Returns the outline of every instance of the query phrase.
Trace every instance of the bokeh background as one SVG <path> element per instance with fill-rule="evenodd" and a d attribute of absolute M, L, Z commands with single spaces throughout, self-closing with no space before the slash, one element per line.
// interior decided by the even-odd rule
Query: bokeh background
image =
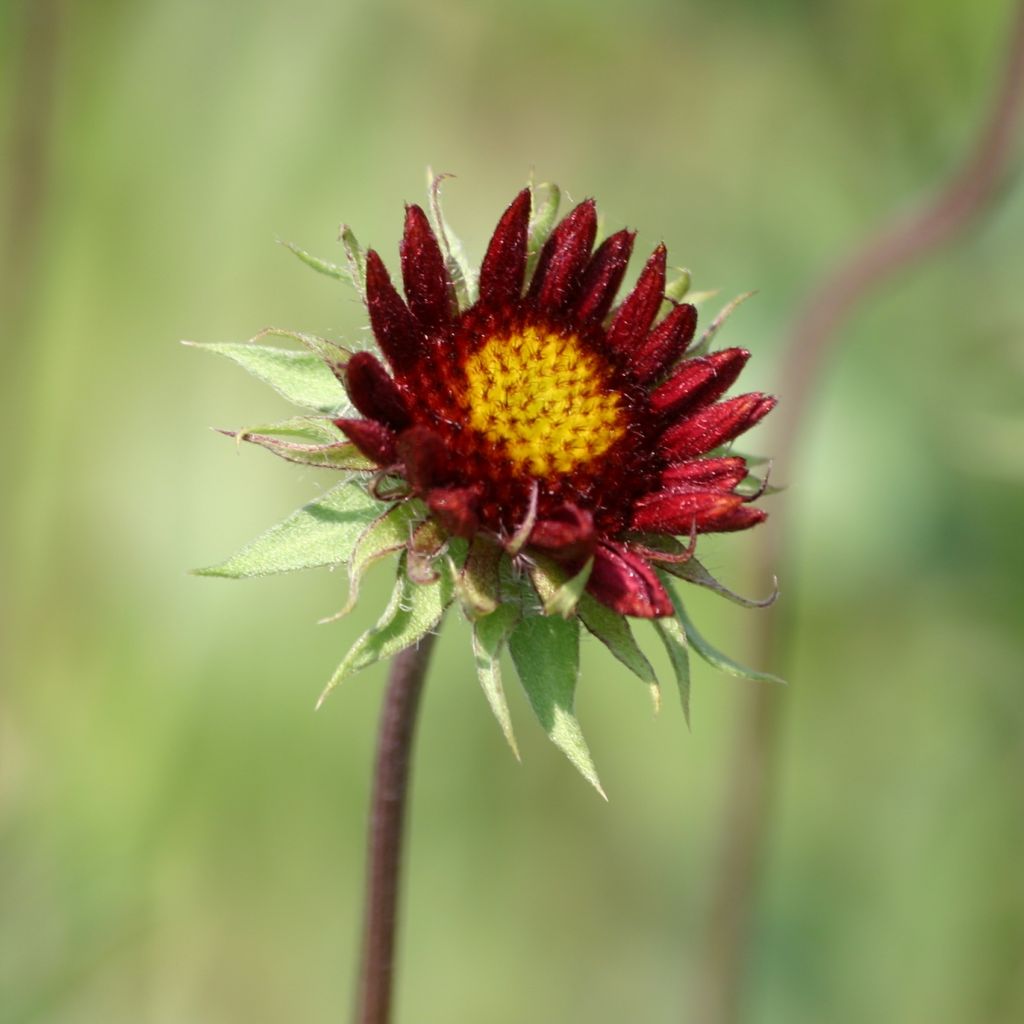
<path fill-rule="evenodd" d="M 282 237 L 334 259 L 339 220 L 395 260 L 404 202 L 422 199 L 426 166 L 457 172 L 446 205 L 477 255 L 501 209 L 533 169 L 577 198 L 595 195 L 610 227 L 636 226 L 641 250 L 663 239 L 701 287 L 761 291 L 730 322 L 725 340 L 754 349 L 746 385 L 787 392 L 773 374 L 795 310 L 826 267 L 956 164 L 995 85 L 1012 5 L 1004 0 L 654 0 L 271 2 L 10 0 L 0 7 L 2 273 L 4 486 L 0 610 L 0 1021 L 57 1024 L 345 1020 L 352 999 L 370 757 L 384 668 L 351 679 L 317 715 L 312 704 L 336 660 L 384 602 L 387 571 L 377 569 L 352 620 L 325 628 L 314 622 L 342 602 L 343 578 L 326 572 L 235 584 L 185 576 L 187 568 L 217 560 L 326 486 L 327 477 L 233 445 L 205 428 L 247 424 L 288 412 L 278 398 L 228 363 L 178 346 L 178 339 L 243 340 L 271 323 L 348 339 L 366 329 L 351 291 L 304 268 L 274 241 Z M 1021 635 L 1024 499 L 1024 187 L 1014 185 L 984 224 L 871 298 L 854 320 L 821 388 L 790 485 L 797 560 L 781 581 L 795 626 L 778 782 L 743 1019 L 752 1022 L 1009 1022 L 1024 1019 L 1024 763 Z M 552 748 L 513 692 L 523 764 L 510 757 L 475 682 L 464 623 L 446 625 L 419 733 L 400 991 L 401 1020 L 500 1024 L 692 1020 L 736 714 L 751 685 L 695 665 L 692 733 L 672 702 L 654 719 L 642 687 L 591 642 L 585 648 L 579 710 L 612 801 L 602 803 Z M 698 592 L 690 604 L 712 640 L 742 654 L 754 615 Z M 704 548 L 711 565 L 739 588 L 764 590 L 747 568 L 750 536 Z M 641 638 L 669 679 L 652 632 Z"/>

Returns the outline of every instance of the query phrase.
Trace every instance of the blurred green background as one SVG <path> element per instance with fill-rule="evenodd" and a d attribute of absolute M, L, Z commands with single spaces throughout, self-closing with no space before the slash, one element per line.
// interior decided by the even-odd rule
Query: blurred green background
<path fill-rule="evenodd" d="M 529 170 L 597 200 L 609 226 L 636 226 L 641 250 L 663 239 L 701 287 L 759 291 L 723 336 L 755 351 L 745 384 L 787 392 L 773 374 L 793 313 L 826 266 L 956 164 L 994 87 L 1012 5 L 1002 0 L 688 0 L 379 3 L 11 0 L 0 7 L 4 345 L 0 426 L 6 439 L 0 606 L 0 1021 L 57 1024 L 345 1020 L 351 1002 L 370 759 L 384 669 L 351 679 L 316 715 L 312 705 L 334 663 L 384 602 L 387 572 L 377 569 L 358 612 L 342 625 L 315 626 L 344 596 L 341 576 L 324 572 L 236 584 L 185 576 L 186 568 L 218 560 L 325 486 L 326 478 L 209 433 L 287 413 L 279 399 L 229 364 L 179 347 L 178 339 L 241 340 L 272 324 L 350 339 L 366 328 L 353 293 L 303 267 L 274 242 L 280 237 L 335 259 L 339 220 L 396 262 L 403 201 L 421 200 L 426 164 L 460 175 L 447 189 L 448 209 L 475 254 Z M 1021 666 L 1024 493 L 1024 187 L 1014 186 L 987 222 L 862 307 L 822 388 L 790 488 L 799 562 L 781 582 L 798 630 L 785 692 L 784 751 L 745 1005 L 747 1022 L 1009 1022 L 1024 1019 L 1024 707 Z M 690 1021 L 736 713 L 750 685 L 696 666 L 692 734 L 668 692 L 656 720 L 641 687 L 592 643 L 586 646 L 579 709 L 612 802 L 603 804 L 552 748 L 513 693 L 523 764 L 510 757 L 475 682 L 465 625 L 447 622 L 419 733 L 400 991 L 400 1020 L 489 1023 Z M 741 655 L 754 615 L 697 593 L 692 610 L 712 639 Z M 736 586 L 764 590 L 746 568 L 751 536 L 706 545 L 709 563 Z"/>

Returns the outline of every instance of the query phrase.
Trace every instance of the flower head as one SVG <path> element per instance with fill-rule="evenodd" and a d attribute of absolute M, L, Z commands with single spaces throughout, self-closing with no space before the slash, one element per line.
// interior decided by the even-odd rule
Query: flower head
<path fill-rule="evenodd" d="M 351 352 L 323 339 L 286 331 L 262 332 L 294 339 L 304 350 L 230 344 L 202 345 L 239 363 L 307 411 L 303 417 L 228 433 L 297 463 L 343 472 L 340 482 L 225 562 L 199 573 L 237 578 L 325 565 L 347 565 L 351 608 L 367 567 L 387 554 L 399 554 L 394 594 L 377 624 L 355 642 L 330 681 L 325 694 L 347 675 L 411 645 L 436 628 L 449 605 L 457 601 L 473 624 L 474 662 L 487 700 L 514 750 L 515 741 L 501 680 L 499 656 L 506 644 L 536 715 L 553 740 L 596 787 L 601 788 L 573 711 L 581 626 L 596 636 L 658 696 L 656 675 L 631 633 L 627 617 L 650 618 L 667 648 L 688 715 L 690 649 L 721 669 L 761 679 L 706 643 L 689 618 L 671 578 L 702 585 L 749 606 L 710 575 L 695 555 L 699 534 L 747 529 L 766 517 L 754 503 L 768 489 L 728 445 L 771 411 L 775 399 L 757 392 L 725 399 L 750 355 L 741 347 L 709 352 L 710 342 L 737 299 L 694 342 L 698 311 L 686 298 L 689 275 L 667 282 L 665 246 L 656 247 L 629 293 L 618 299 L 635 237 L 624 229 L 597 243 L 596 204 L 586 199 L 556 224 L 559 191 L 554 185 L 520 191 L 498 221 L 477 276 L 443 217 L 435 178 L 429 211 L 408 205 L 400 254 L 402 295 L 376 251 L 363 252 L 348 227 L 341 232 L 349 266 L 340 267 L 291 247 L 303 261 L 331 277 L 349 277 L 365 300 L 377 351 Z"/>
<path fill-rule="evenodd" d="M 531 192 L 524 188 L 502 215 L 481 265 L 478 300 L 460 311 L 439 240 L 422 208 L 408 206 L 401 252 L 404 301 L 376 251 L 366 254 L 366 296 L 373 332 L 391 372 L 370 352 L 357 353 L 347 364 L 344 383 L 361 418 L 340 418 L 335 423 L 370 460 L 406 481 L 449 534 L 470 539 L 481 533 L 520 557 L 546 556 L 575 574 L 592 561 L 586 591 L 616 613 L 647 618 L 673 616 L 672 601 L 651 564 L 661 554 L 649 538 L 746 529 L 766 517 L 738 487 L 749 476 L 743 456 L 708 455 L 758 422 L 774 406 L 774 399 L 756 392 L 721 402 L 750 355 L 739 347 L 685 359 L 698 322 L 695 306 L 678 302 L 659 320 L 666 289 L 666 247 L 655 248 L 632 291 L 614 305 L 635 240 L 631 231 L 618 231 L 594 249 L 598 218 L 593 200 L 583 201 L 552 230 L 527 280 Z"/>

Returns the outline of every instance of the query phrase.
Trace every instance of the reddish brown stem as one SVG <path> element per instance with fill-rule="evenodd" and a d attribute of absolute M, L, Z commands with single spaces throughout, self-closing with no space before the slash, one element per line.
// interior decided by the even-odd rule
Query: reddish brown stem
<path fill-rule="evenodd" d="M 355 1020 L 358 1024 L 389 1024 L 391 1017 L 403 837 L 412 748 L 418 709 L 430 657 L 437 637 L 429 633 L 418 645 L 400 652 L 393 660 L 381 715 L 370 817 L 365 913 L 358 999 Z"/>
<path fill-rule="evenodd" d="M 1004 76 L 979 137 L 959 171 L 922 207 L 885 225 L 817 288 L 798 317 L 782 363 L 783 399 L 777 414 L 775 443 L 771 448 L 783 479 L 788 479 L 810 406 L 829 355 L 840 339 L 840 329 L 872 289 L 932 252 L 975 221 L 996 198 L 1010 164 L 1024 106 L 1024 2 L 1016 7 Z M 745 968 L 755 910 L 760 865 L 766 844 L 772 788 L 780 748 L 781 692 L 760 686 L 746 695 L 737 728 L 723 822 L 718 874 L 712 894 L 695 1020 L 707 1024 L 733 1024 L 740 1019 Z M 759 616 L 754 626 L 753 652 L 758 666 L 782 670 L 788 636 L 776 608 Z M 779 524 L 787 524 L 783 493 L 776 502 L 772 523 L 761 531 L 757 563 L 763 579 L 777 572 L 785 579 L 793 574 L 780 571 L 789 541 Z M 787 606 L 792 607 L 793 580 L 789 580 Z"/>

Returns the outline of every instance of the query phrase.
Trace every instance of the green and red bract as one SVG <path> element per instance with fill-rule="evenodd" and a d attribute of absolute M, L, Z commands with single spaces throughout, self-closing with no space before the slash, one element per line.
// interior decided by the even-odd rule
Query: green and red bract
<path fill-rule="evenodd" d="M 387 476 L 402 478 L 448 534 L 464 538 L 488 537 L 526 565 L 547 557 L 571 576 L 590 565 L 587 592 L 617 614 L 648 618 L 674 616 L 673 603 L 655 567 L 687 559 L 697 534 L 747 529 L 766 518 L 751 502 L 760 494 L 739 488 L 748 475 L 746 459 L 718 451 L 769 413 L 776 400 L 758 392 L 724 400 L 750 355 L 737 347 L 686 358 L 698 324 L 695 306 L 676 302 L 659 318 L 666 296 L 666 248 L 657 246 L 630 292 L 615 305 L 635 240 L 631 231 L 618 231 L 595 248 L 597 217 L 594 201 L 583 201 L 552 230 L 527 276 L 532 191 L 524 188 L 503 213 L 480 267 L 478 299 L 461 310 L 448 261 L 423 209 L 408 206 L 400 255 L 404 300 L 376 251 L 366 253 L 365 291 L 371 326 L 388 368 L 370 352 L 355 353 L 339 373 L 360 418 L 342 417 L 333 422 Z M 678 535 L 692 538 L 684 551 L 670 541 Z"/>

